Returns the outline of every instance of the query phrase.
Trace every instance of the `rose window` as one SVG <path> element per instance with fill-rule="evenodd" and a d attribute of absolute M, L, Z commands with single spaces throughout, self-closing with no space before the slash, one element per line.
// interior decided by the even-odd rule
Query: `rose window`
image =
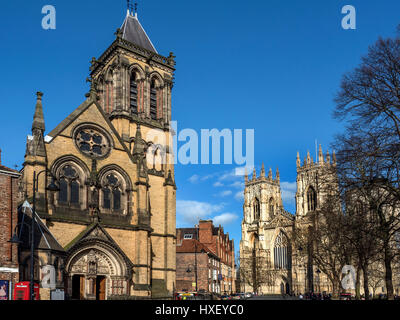
<path fill-rule="evenodd" d="M 82 128 L 76 132 L 76 136 L 75 140 L 78 148 L 81 152 L 91 157 L 95 158 L 99 158 L 103 157 L 107 155 L 110 149 L 110 144 L 108 138 L 97 130 L 93 128 Z"/>

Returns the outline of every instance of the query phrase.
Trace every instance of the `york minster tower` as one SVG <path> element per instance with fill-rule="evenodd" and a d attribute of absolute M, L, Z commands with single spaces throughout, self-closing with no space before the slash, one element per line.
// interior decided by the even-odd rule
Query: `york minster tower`
<path fill-rule="evenodd" d="M 315 265 L 307 252 L 316 244 L 310 244 L 310 248 L 302 248 L 295 245 L 294 236 L 296 230 L 305 230 L 314 222 L 329 190 L 334 190 L 338 187 L 334 169 L 336 164 L 334 152 L 331 159 L 329 152 L 324 156 L 320 146 L 318 156 L 318 161 L 314 162 L 309 153 L 302 164 L 298 153 L 296 162 L 297 172 L 297 191 L 295 197 L 296 213 L 292 214 L 285 210 L 283 206 L 280 183 L 280 175 L 278 169 L 274 179 L 271 168 L 267 177 L 263 164 L 259 177 L 254 169 L 251 179 L 245 174 L 245 183 L 242 228 L 242 239 L 240 243 L 240 274 L 241 290 L 245 292 L 255 292 L 267 294 L 296 294 L 314 291 L 319 292 L 325 291 L 330 292 L 330 284 L 325 276 Z"/>

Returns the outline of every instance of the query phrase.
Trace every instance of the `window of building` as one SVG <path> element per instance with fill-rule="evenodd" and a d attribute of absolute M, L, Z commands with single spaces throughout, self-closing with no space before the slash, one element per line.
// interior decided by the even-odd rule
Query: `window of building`
<path fill-rule="evenodd" d="M 256 198 L 255 198 L 253 206 L 254 214 L 254 218 L 255 220 L 259 220 L 260 218 L 260 204 L 258 199 Z"/>
<path fill-rule="evenodd" d="M 103 198 L 102 207 L 105 209 L 116 211 L 119 211 L 121 208 L 121 186 L 122 184 L 118 177 L 113 173 L 111 173 L 106 176 L 102 189 L 102 200 Z"/>
<path fill-rule="evenodd" d="M 274 202 L 273 198 L 270 198 L 269 203 L 269 208 L 270 216 L 273 217 L 274 213 Z"/>
<path fill-rule="evenodd" d="M 157 118 L 157 92 L 155 80 L 154 79 L 151 81 L 150 92 L 150 115 L 151 119 L 156 120 Z"/>
<path fill-rule="evenodd" d="M 288 240 L 286 236 L 283 232 L 280 232 L 278 236 L 275 241 L 274 248 L 274 263 L 275 269 L 282 269 L 289 270 L 291 267 L 291 257 L 289 249 Z"/>
<path fill-rule="evenodd" d="M 136 77 L 137 77 L 136 73 L 134 72 L 133 71 L 131 75 L 130 86 L 130 103 L 131 113 L 134 114 L 138 114 L 138 86 Z"/>
<path fill-rule="evenodd" d="M 184 239 L 192 239 L 193 237 L 193 235 L 191 234 L 185 234 L 184 237 Z"/>
<path fill-rule="evenodd" d="M 76 169 L 69 165 L 67 165 L 62 168 L 60 172 L 59 183 L 60 191 L 59 189 L 58 200 L 59 204 L 74 205 L 78 205 L 80 198 L 80 192 L 79 175 Z"/>
<path fill-rule="evenodd" d="M 316 193 L 313 187 L 309 187 L 308 191 L 307 192 L 307 199 L 308 211 L 314 211 L 316 208 L 317 204 Z"/>

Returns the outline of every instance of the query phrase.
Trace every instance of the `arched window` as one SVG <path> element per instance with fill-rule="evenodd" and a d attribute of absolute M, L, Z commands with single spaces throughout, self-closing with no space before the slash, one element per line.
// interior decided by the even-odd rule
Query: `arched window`
<path fill-rule="evenodd" d="M 102 203 L 103 209 L 114 211 L 119 211 L 121 208 L 121 182 L 117 176 L 113 173 L 109 173 L 111 174 L 106 175 L 105 180 L 103 184 L 102 193 L 103 202 Z"/>
<path fill-rule="evenodd" d="M 282 269 L 289 270 L 291 267 L 291 257 L 288 242 L 286 235 L 282 232 L 281 231 L 275 240 L 274 249 L 274 265 L 275 269 Z"/>
<path fill-rule="evenodd" d="M 255 198 L 253 206 L 254 214 L 254 220 L 259 220 L 260 218 L 260 204 L 258 199 L 256 198 Z"/>
<path fill-rule="evenodd" d="M 270 216 L 273 217 L 274 215 L 274 207 L 275 209 L 274 204 L 274 199 L 272 198 L 270 198 L 269 203 L 269 208 Z"/>
<path fill-rule="evenodd" d="M 316 194 L 315 190 L 311 187 L 310 186 L 307 192 L 307 204 L 308 212 L 316 210 L 317 204 Z"/>
<path fill-rule="evenodd" d="M 255 249 L 259 249 L 259 238 L 258 234 L 254 233 L 256 234 L 253 234 L 252 241 L 252 248 Z"/>
<path fill-rule="evenodd" d="M 360 215 L 364 213 L 364 207 L 362 202 L 358 200 L 356 203 L 355 212 Z"/>
<path fill-rule="evenodd" d="M 106 113 L 110 113 L 113 111 L 114 107 L 113 108 L 114 104 L 114 75 L 112 70 L 111 70 L 108 75 L 105 86 L 105 111 Z"/>
<path fill-rule="evenodd" d="M 59 177 L 60 184 L 60 188 L 58 200 L 59 204 L 70 205 L 79 205 L 80 197 L 80 190 L 79 175 L 77 170 L 68 164 L 61 169 Z"/>
<path fill-rule="evenodd" d="M 131 76 L 130 85 L 130 103 L 131 113 L 134 114 L 138 114 L 138 90 L 137 77 L 135 72 L 132 72 Z"/>
<path fill-rule="evenodd" d="M 150 92 L 150 115 L 151 119 L 156 120 L 157 118 L 157 94 L 156 83 L 154 79 L 151 81 Z"/>

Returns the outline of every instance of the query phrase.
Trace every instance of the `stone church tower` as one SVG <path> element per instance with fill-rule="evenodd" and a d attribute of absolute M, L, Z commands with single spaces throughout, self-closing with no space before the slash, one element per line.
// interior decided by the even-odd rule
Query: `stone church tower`
<path fill-rule="evenodd" d="M 56 268 L 63 273 L 67 294 L 76 299 L 107 299 L 127 296 L 161 298 L 172 297 L 174 289 L 176 265 L 175 251 L 176 233 L 176 190 L 172 155 L 171 116 L 171 93 L 175 68 L 174 56 L 171 52 L 167 58 L 158 53 L 140 23 L 136 14 L 128 11 L 125 21 L 115 34 L 116 39 L 97 60 L 93 57 L 90 70 L 90 92 L 86 95 L 87 99 L 53 130 L 45 136 L 45 126 L 42 99 L 43 94 L 39 92 L 32 127 L 32 135 L 28 136 L 24 167 L 22 171 L 25 189 L 28 199 L 32 199 L 33 176 L 38 179 L 38 189 L 36 193 L 36 211 L 54 236 L 64 249 L 66 257 L 63 265 Z M 59 188 L 59 192 L 51 192 L 45 188 L 53 178 Z"/>
<path fill-rule="evenodd" d="M 278 293 L 287 291 L 291 283 L 291 265 L 290 246 L 289 239 L 292 233 L 294 217 L 283 208 L 280 185 L 280 180 L 279 171 L 277 170 L 275 180 L 272 176 L 271 168 L 267 177 L 265 175 L 264 164 L 259 177 L 257 178 L 255 168 L 251 180 L 245 174 L 244 207 L 243 205 L 244 214 L 242 225 L 242 239 L 240 243 L 240 262 L 241 268 L 250 268 L 254 265 L 260 270 L 257 274 L 261 285 L 258 291 L 264 293 Z M 246 292 L 254 292 L 252 285 L 254 281 L 251 274 L 246 275 L 241 273 L 242 290 Z"/>
<path fill-rule="evenodd" d="M 281 195 L 279 170 L 273 180 L 271 170 L 266 178 L 263 164 L 260 176 L 256 176 L 255 169 L 251 180 L 245 174 L 245 184 L 242 229 L 242 239 L 240 243 L 241 290 L 247 292 L 254 292 L 252 285 L 254 282 L 253 273 L 247 274 L 245 269 L 254 265 L 264 270 L 257 275 L 260 279 L 259 292 L 272 294 L 293 293 L 303 293 L 309 291 L 321 292 L 330 290 L 330 284 L 325 276 L 318 270 L 310 259 L 303 259 L 304 252 L 298 252 L 304 248 L 297 248 L 293 242 L 293 233 L 300 228 L 306 228 L 313 222 L 313 218 L 321 206 L 329 189 L 338 187 L 330 169 L 337 164 L 334 152 L 331 160 L 329 151 L 324 159 L 320 145 L 318 157 L 318 162 L 314 162 L 309 153 L 303 164 L 301 164 L 299 153 L 297 157 L 297 177 L 296 210 L 295 216 L 283 208 Z"/>

